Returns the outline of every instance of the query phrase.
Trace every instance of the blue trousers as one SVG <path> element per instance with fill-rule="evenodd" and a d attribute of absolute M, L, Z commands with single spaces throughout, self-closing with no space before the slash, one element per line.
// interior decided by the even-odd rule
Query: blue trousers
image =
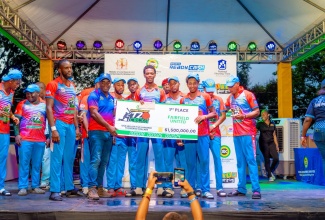
<path fill-rule="evenodd" d="M 247 193 L 246 184 L 246 166 L 248 165 L 251 183 L 252 183 L 252 191 L 255 192 L 260 192 L 260 188 L 258 174 L 258 169 L 256 161 L 256 153 L 255 138 L 252 136 L 246 135 L 248 136 L 235 136 L 234 138 L 234 142 L 237 160 L 238 177 L 239 177 L 238 187 L 238 191 L 245 194 Z"/>
<path fill-rule="evenodd" d="M 19 150 L 19 173 L 18 188 L 21 189 L 27 189 L 28 187 L 28 179 L 30 168 L 30 162 L 32 165 L 32 173 L 31 171 L 32 183 L 30 187 L 35 188 L 39 187 L 40 183 L 40 174 L 42 161 L 42 157 L 44 153 L 44 142 L 40 142 L 22 141 L 20 146 L 18 150 Z"/>
<path fill-rule="evenodd" d="M 316 145 L 319 150 L 320 153 L 322 157 L 323 163 L 323 170 L 325 173 L 325 128 L 316 128 L 315 126 L 314 130 L 314 134 L 313 137 Z"/>
<path fill-rule="evenodd" d="M 90 150 L 88 138 L 84 138 L 83 141 L 83 163 L 80 158 L 80 164 L 79 162 L 80 168 L 80 176 L 81 186 L 84 187 L 88 187 L 89 182 L 89 178 L 90 160 Z"/>
<path fill-rule="evenodd" d="M 4 134 L 0 133 L 0 190 L 4 188 L 4 184 L 6 176 L 6 166 L 8 154 L 10 141 L 10 135 L 8 134 Z"/>
<path fill-rule="evenodd" d="M 89 187 L 99 186 L 103 186 L 103 179 L 104 173 L 108 163 L 112 148 L 112 137 L 108 131 L 104 131 L 97 130 L 93 131 L 89 131 L 89 137 L 90 145 L 89 143 L 90 149 L 90 157 L 89 180 Z"/>
<path fill-rule="evenodd" d="M 148 160 L 149 138 L 145 138 L 139 137 L 137 141 L 137 177 L 136 186 L 141 188 L 145 188 L 146 187 L 147 175 L 146 175 L 148 172 L 147 168 Z M 165 172 L 164 154 L 162 140 L 153 138 L 151 139 L 152 143 L 152 147 L 154 151 L 155 163 L 155 168 L 157 172 Z M 164 183 L 157 186 L 160 187 L 164 187 Z"/>
<path fill-rule="evenodd" d="M 203 193 L 210 191 L 210 187 L 209 164 L 209 144 L 210 140 L 208 135 L 205 136 L 199 136 L 197 141 L 189 140 L 185 141 L 185 150 L 187 167 L 186 178 L 190 184 L 192 186 L 196 186 L 197 170 L 197 158 L 198 160 L 200 169 L 199 170 L 201 178 L 200 177 L 201 183 L 197 186 L 201 188 Z"/>
<path fill-rule="evenodd" d="M 42 170 L 41 185 L 48 185 L 50 181 L 50 159 L 51 151 L 49 147 L 47 148 L 45 145 L 44 149 L 44 153 L 42 159 Z"/>
<path fill-rule="evenodd" d="M 221 143 L 221 137 L 217 137 L 217 136 L 210 140 L 210 149 L 214 159 L 215 176 L 216 182 L 216 189 L 218 190 L 223 189 L 222 182 L 222 165 L 220 153 Z"/>
<path fill-rule="evenodd" d="M 130 178 L 130 182 L 131 188 L 136 188 L 136 176 L 137 178 L 136 170 L 137 152 L 136 146 L 137 140 L 137 138 L 135 137 L 126 137 L 126 141 L 128 153 L 129 171 Z"/>
<path fill-rule="evenodd" d="M 76 135 L 75 128 L 74 124 L 68 124 L 60 120 L 56 120 L 56 127 L 60 137 L 60 143 L 54 143 L 53 152 L 51 152 L 50 167 L 50 191 L 59 193 L 63 185 L 65 190 L 70 190 L 74 189 L 73 178 L 73 166 L 75 155 L 74 150 L 75 152 L 75 141 Z M 62 173 L 64 173 L 64 177 L 62 181 L 61 179 Z M 61 181 L 63 182 L 61 186 Z"/>

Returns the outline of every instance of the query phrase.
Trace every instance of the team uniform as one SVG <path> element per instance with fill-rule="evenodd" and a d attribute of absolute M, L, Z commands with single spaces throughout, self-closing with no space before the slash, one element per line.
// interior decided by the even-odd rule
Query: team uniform
<path fill-rule="evenodd" d="M 53 151 L 51 152 L 50 169 L 50 191 L 54 193 L 58 193 L 61 191 L 60 187 L 65 190 L 70 190 L 74 189 L 73 178 L 73 166 L 75 155 L 75 143 L 76 133 L 75 129 L 74 120 L 76 109 L 77 103 L 76 98 L 75 87 L 71 81 L 69 87 L 64 84 L 60 77 L 59 77 L 49 83 L 46 88 L 46 98 L 54 100 L 53 113 L 55 121 L 55 125 L 59 134 L 60 138 L 60 142 L 54 144 Z M 64 172 L 64 178 L 60 177 Z"/>
<path fill-rule="evenodd" d="M 247 191 L 246 186 L 246 164 L 248 164 L 249 171 L 250 175 L 250 179 L 252 183 L 252 188 L 253 192 L 260 192 L 260 188 L 259 184 L 257 163 L 255 158 L 256 156 L 256 147 L 255 142 L 256 128 L 256 124 L 255 119 L 247 118 L 241 120 L 233 118 L 233 130 L 234 142 L 237 160 L 238 178 L 239 176 L 238 191 L 241 193 L 246 194 Z M 231 93 L 225 104 L 227 109 L 237 109 L 235 110 L 241 112 L 244 114 L 251 112 L 258 107 L 258 105 L 254 94 L 246 90 L 240 85 L 238 93 L 238 97 L 235 98 Z"/>
<path fill-rule="evenodd" d="M 106 167 L 108 163 L 112 147 L 112 136 L 105 127 L 97 123 L 90 115 L 90 111 L 88 111 L 89 126 L 90 156 L 89 184 L 89 187 L 99 186 L 103 186 L 103 178 Z M 99 88 L 91 92 L 88 98 L 88 108 L 91 109 L 92 108 L 97 109 L 98 112 L 107 123 L 113 126 L 114 124 L 114 99 L 109 93 L 107 97 Z"/>
<path fill-rule="evenodd" d="M 199 177 L 202 182 L 198 184 L 202 190 L 203 194 L 210 191 L 209 163 L 209 141 L 210 143 L 209 134 L 209 124 L 208 120 L 203 120 L 198 126 L 198 140 L 185 140 L 185 150 L 187 166 L 186 178 L 191 186 L 195 186 L 197 171 L 196 162 L 197 164 L 197 157 L 198 157 L 200 169 L 201 175 L 200 173 L 201 178 Z M 201 92 L 198 92 L 197 96 L 193 99 L 190 98 L 189 94 L 182 98 L 180 102 L 182 104 L 193 104 L 199 106 L 199 111 L 198 115 L 205 115 L 209 114 L 209 109 L 214 107 L 213 106 L 211 99 L 209 95 Z"/>
<path fill-rule="evenodd" d="M 21 138 L 21 145 L 18 149 L 19 153 L 19 172 L 18 189 L 28 189 L 28 179 L 29 173 L 30 163 L 32 163 L 32 171 L 31 173 L 32 183 L 31 185 L 32 189 L 38 188 L 40 183 L 40 174 L 42 159 L 44 152 L 44 143 L 46 140 L 45 134 L 46 122 L 46 103 L 42 100 L 36 105 L 32 104 L 27 100 L 23 100 L 18 104 L 14 115 L 20 119 L 20 125 L 19 129 Z"/>
<path fill-rule="evenodd" d="M 8 153 L 9 149 L 10 139 L 10 118 L 8 117 L 1 116 L 0 119 L 0 190 L 5 188 L 4 187 L 4 183 L 6 176 L 6 166 Z M 4 84 L 0 82 L 0 109 L 5 112 L 10 113 L 13 100 L 14 91 L 11 90 L 9 94 L 8 95 L 4 89 Z"/>

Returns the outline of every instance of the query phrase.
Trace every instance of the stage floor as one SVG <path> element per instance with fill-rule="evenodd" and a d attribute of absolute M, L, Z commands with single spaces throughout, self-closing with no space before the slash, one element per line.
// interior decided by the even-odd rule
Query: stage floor
<path fill-rule="evenodd" d="M 203 210 L 205 219 L 302 219 L 325 219 L 325 187 L 289 180 L 278 179 L 274 182 L 269 182 L 265 179 L 261 179 L 262 200 L 251 200 L 251 184 L 246 185 L 249 190 L 246 197 L 230 197 L 210 199 L 199 199 L 201 205 Z M 86 197 L 72 198 L 66 198 L 61 202 L 55 202 L 48 199 L 50 193 L 48 192 L 44 195 L 29 194 L 26 196 L 18 196 L 17 181 L 12 181 L 6 182 L 6 188 L 11 191 L 13 195 L 9 197 L 0 196 L 0 219 L 103 219 L 134 219 L 135 214 L 142 197 L 135 197 L 131 198 L 119 197 L 104 199 L 97 201 L 89 201 Z M 184 213 L 191 217 L 188 200 L 180 198 L 178 189 L 177 188 L 173 199 L 170 199 L 153 196 L 150 202 L 149 213 L 147 219 L 162 219 L 165 213 L 172 211 Z M 215 190 L 210 191 L 215 195 Z M 226 189 L 228 193 L 232 189 Z"/>

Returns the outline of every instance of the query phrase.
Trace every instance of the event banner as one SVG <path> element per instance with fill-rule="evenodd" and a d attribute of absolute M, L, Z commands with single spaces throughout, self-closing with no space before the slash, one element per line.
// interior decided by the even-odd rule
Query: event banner
<path fill-rule="evenodd" d="M 117 135 L 154 138 L 172 139 L 197 140 L 198 136 L 198 126 L 194 121 L 198 114 L 198 105 L 180 105 L 164 104 L 146 103 L 142 105 L 138 102 L 121 100 L 118 100 L 116 106 L 115 126 L 117 129 Z"/>

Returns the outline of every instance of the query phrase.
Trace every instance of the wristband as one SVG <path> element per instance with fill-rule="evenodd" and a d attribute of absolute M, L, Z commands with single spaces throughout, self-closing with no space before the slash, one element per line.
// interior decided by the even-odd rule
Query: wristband
<path fill-rule="evenodd" d="M 216 128 L 215 124 L 212 125 L 213 129 Z"/>
<path fill-rule="evenodd" d="M 306 139 L 306 136 L 303 137 L 302 135 L 301 139 Z"/>
<path fill-rule="evenodd" d="M 145 194 L 151 195 L 152 194 L 152 190 L 150 188 L 146 188 Z"/>
<path fill-rule="evenodd" d="M 197 200 L 197 197 L 196 196 L 188 202 L 191 204 L 196 200 Z"/>
<path fill-rule="evenodd" d="M 188 197 L 193 196 L 191 195 L 196 195 L 194 191 L 187 193 Z"/>
<path fill-rule="evenodd" d="M 51 131 L 56 131 L 57 130 L 56 126 L 51 126 Z"/>

